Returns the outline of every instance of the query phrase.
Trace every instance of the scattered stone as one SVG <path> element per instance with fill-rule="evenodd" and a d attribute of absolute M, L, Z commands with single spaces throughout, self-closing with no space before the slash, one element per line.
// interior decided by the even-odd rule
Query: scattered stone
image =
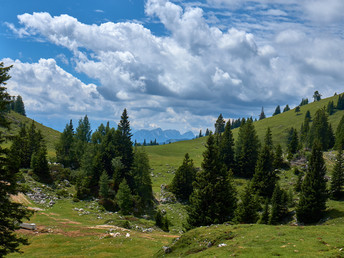
<path fill-rule="evenodd" d="M 223 243 L 222 243 L 217 246 L 219 247 L 224 247 L 228 245 L 224 243 Z"/>
<path fill-rule="evenodd" d="M 163 249 L 165 254 L 171 253 L 172 251 L 172 249 L 171 248 L 167 246 L 163 246 L 162 249 Z"/>

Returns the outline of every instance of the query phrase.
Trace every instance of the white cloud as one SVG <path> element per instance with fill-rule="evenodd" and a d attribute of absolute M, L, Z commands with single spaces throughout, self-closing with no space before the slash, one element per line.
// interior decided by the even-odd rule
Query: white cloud
<path fill-rule="evenodd" d="M 311 96 L 314 90 L 323 90 L 327 93 L 341 91 L 338 85 L 344 79 L 342 73 L 344 61 L 344 55 L 341 50 L 344 42 L 339 36 L 330 33 L 323 35 L 309 25 L 286 17 L 294 13 L 304 13 L 310 20 L 319 11 L 320 2 L 315 0 L 293 1 L 288 2 L 279 0 L 272 6 L 268 0 L 252 1 L 239 1 L 209 0 L 208 5 L 225 8 L 224 12 L 238 8 L 248 9 L 257 15 L 246 16 L 244 23 L 235 17 L 235 12 L 230 14 L 231 23 L 225 26 L 217 24 L 221 19 L 210 25 L 206 8 L 187 6 L 183 7 L 167 0 L 147 0 L 145 12 L 150 18 L 162 23 L 167 31 L 165 36 L 156 36 L 141 24 L 130 22 L 117 23 L 109 22 L 98 25 L 85 24 L 68 15 L 52 16 L 48 13 L 23 14 L 18 16 L 21 27 L 9 26 L 19 37 L 28 36 L 40 38 L 70 50 L 73 56 L 71 63 L 75 64 L 76 71 L 100 82 L 100 85 L 86 85 L 61 69 L 50 59 L 40 61 L 31 65 L 17 61 L 21 73 L 14 74 L 14 81 L 20 81 L 19 76 L 30 79 L 23 85 L 34 85 L 34 80 L 38 80 L 40 86 L 34 87 L 33 92 L 37 92 L 30 105 L 33 110 L 43 109 L 38 100 L 43 94 L 45 86 L 57 94 L 69 85 L 78 90 L 67 96 L 62 95 L 61 101 L 70 112 L 81 112 L 83 104 L 71 104 L 70 96 L 81 94 L 81 103 L 88 103 L 87 109 L 104 109 L 101 105 L 114 103 L 117 107 L 126 107 L 131 111 L 135 126 L 143 127 L 158 123 L 169 127 L 182 128 L 186 126 L 200 128 L 200 122 L 211 121 L 210 116 L 220 112 L 233 116 L 259 113 L 261 105 L 268 103 L 273 106 L 292 100 L 297 103 L 303 97 Z M 335 7 L 342 8 L 338 1 L 332 0 L 326 12 L 336 17 Z M 255 16 L 262 14 L 262 9 L 269 17 L 265 19 Z M 275 21 L 270 16 L 276 16 L 282 20 Z M 62 83 L 53 77 L 61 78 Z M 315 4 L 308 8 L 306 4 Z M 261 12 L 256 14 L 255 8 Z M 64 56 L 59 56 L 62 62 Z"/>

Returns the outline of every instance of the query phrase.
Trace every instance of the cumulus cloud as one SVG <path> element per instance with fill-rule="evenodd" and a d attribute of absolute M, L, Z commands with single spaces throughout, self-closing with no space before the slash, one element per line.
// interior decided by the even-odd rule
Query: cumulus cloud
<path fill-rule="evenodd" d="M 293 1 L 287 2 L 280 0 L 276 1 L 276 6 L 270 6 L 267 0 L 253 1 L 260 7 L 253 6 L 266 14 L 283 18 L 282 22 L 260 21 L 258 16 L 253 15 L 250 23 L 239 23 L 233 14 L 233 22 L 224 28 L 216 23 L 209 24 L 207 10 L 201 6 L 182 6 L 167 0 L 147 0 L 145 7 L 146 15 L 163 24 L 167 31 L 166 36 L 156 36 L 142 24 L 134 22 L 106 23 L 98 25 L 85 24 L 68 15 L 52 16 L 48 13 L 23 14 L 18 16 L 20 27 L 8 25 L 13 32 L 22 37 L 26 36 L 37 37 L 70 50 L 75 71 L 86 75 L 90 78 L 99 81 L 99 85 L 91 84 L 87 85 L 61 69 L 53 59 L 42 59 L 38 63 L 30 64 L 15 61 L 14 84 L 13 89 L 19 93 L 19 84 L 23 82 L 27 89 L 38 79 L 37 87 L 32 90 L 38 100 L 45 93 L 56 106 L 62 101 L 61 107 L 73 112 L 77 109 L 84 108 L 104 110 L 103 104 L 130 108 L 136 127 L 146 127 L 158 123 L 169 128 L 196 128 L 206 121 L 211 121 L 215 114 L 223 113 L 233 117 L 259 114 L 261 104 L 285 105 L 292 98 L 296 103 L 303 97 L 310 96 L 314 90 L 323 90 L 323 96 L 340 90 L 338 82 L 344 79 L 342 74 L 344 59 L 341 49 L 344 41 L 334 35 L 323 37 L 313 33 L 310 27 L 296 21 L 291 22 L 287 16 L 294 12 L 307 13 L 310 20 L 320 9 L 320 1 L 315 0 Z M 249 8 L 245 1 L 208 0 L 208 5 L 225 7 L 231 10 L 242 7 Z M 73 94 L 63 94 L 53 101 L 48 91 L 64 91 L 67 86 Z M 332 0 L 327 12 L 337 16 L 331 11 L 342 8 L 338 1 Z M 33 97 L 29 107 L 36 111 L 44 108 Z M 71 96 L 81 95 L 81 101 L 73 106 Z M 27 84 L 20 78 L 28 78 Z"/>

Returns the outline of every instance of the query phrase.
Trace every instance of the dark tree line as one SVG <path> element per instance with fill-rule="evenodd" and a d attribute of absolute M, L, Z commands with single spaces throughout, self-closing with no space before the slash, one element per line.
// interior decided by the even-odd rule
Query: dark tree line
<path fill-rule="evenodd" d="M 12 110 L 24 116 L 26 116 L 26 113 L 24 103 L 22 98 L 19 94 L 17 97 L 12 97 L 12 101 L 9 103 L 8 104 L 7 108 L 8 110 Z"/>

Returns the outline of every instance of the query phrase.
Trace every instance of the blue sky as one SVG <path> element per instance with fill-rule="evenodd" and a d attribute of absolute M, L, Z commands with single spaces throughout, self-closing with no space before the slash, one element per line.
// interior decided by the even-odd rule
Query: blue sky
<path fill-rule="evenodd" d="M 277 105 L 294 107 L 305 97 L 311 98 L 316 89 L 326 98 L 337 92 L 343 92 L 344 70 L 343 32 L 344 18 L 344 2 L 340 0 L 274 0 L 206 0 L 200 1 L 144 0 L 88 1 L 1 1 L 0 18 L 0 60 L 7 65 L 14 65 L 10 73 L 12 78 L 8 83 L 8 91 L 15 96 L 19 94 L 23 97 L 28 116 L 60 131 L 71 118 L 76 125 L 78 119 L 87 114 L 95 128 L 102 122 L 111 121 L 115 126 L 124 107 L 128 110 L 133 129 L 152 129 L 158 127 L 165 129 L 177 129 L 183 132 L 190 130 L 196 133 L 201 129 L 212 128 L 216 118 L 221 112 L 226 119 L 247 116 L 258 116 L 263 105 L 267 115 L 271 115 Z"/>

